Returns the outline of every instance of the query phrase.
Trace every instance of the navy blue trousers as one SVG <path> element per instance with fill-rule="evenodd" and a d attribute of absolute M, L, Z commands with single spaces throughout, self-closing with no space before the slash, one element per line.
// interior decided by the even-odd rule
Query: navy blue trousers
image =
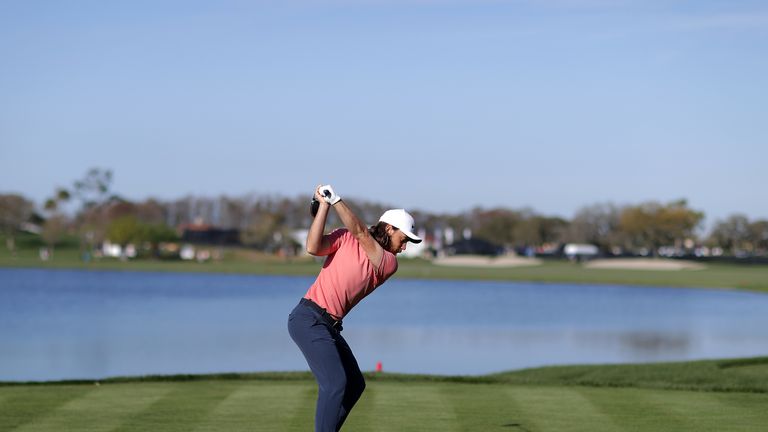
<path fill-rule="evenodd" d="M 339 431 L 349 413 L 364 391 L 365 381 L 353 353 L 339 331 L 331 327 L 319 311 L 303 303 L 299 303 L 290 314 L 288 320 L 288 329 L 291 337 L 301 350 L 318 384 L 319 389 L 315 417 L 315 432 Z"/>

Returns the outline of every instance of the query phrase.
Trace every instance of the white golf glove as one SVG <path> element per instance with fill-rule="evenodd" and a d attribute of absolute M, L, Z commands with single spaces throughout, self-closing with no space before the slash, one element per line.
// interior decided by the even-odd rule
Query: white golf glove
<path fill-rule="evenodd" d="M 320 193 L 324 195 L 324 199 L 328 204 L 333 205 L 340 201 L 341 197 L 336 194 L 333 189 L 330 185 L 325 185 L 320 187 Z"/>

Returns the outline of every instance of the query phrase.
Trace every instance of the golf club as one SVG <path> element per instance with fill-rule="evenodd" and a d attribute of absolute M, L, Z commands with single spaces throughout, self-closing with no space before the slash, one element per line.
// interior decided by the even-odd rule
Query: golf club
<path fill-rule="evenodd" d="M 310 204 L 310 213 L 313 218 L 315 217 L 319 209 L 319 206 L 320 202 L 313 196 L 311 201 Z M 330 197 L 330 191 L 326 190 L 322 193 L 327 197 Z"/>

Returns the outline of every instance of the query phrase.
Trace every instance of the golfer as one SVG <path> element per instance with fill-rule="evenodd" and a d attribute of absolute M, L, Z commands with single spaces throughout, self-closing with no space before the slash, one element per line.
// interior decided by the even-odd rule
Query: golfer
<path fill-rule="evenodd" d="M 395 255 L 405 250 L 407 242 L 419 243 L 422 239 L 415 235 L 413 217 L 403 209 L 388 210 L 381 217 L 378 224 L 369 228 L 361 222 L 329 185 L 317 186 L 314 197 L 321 202 L 307 236 L 307 250 L 311 255 L 327 257 L 317 278 L 288 317 L 288 329 L 291 337 L 301 350 L 319 386 L 315 420 L 315 431 L 338 431 L 365 389 L 364 378 L 349 346 L 341 334 L 342 320 L 353 307 L 395 273 L 398 265 Z M 332 206 L 345 227 L 325 235 L 324 230 L 328 213 Z"/>

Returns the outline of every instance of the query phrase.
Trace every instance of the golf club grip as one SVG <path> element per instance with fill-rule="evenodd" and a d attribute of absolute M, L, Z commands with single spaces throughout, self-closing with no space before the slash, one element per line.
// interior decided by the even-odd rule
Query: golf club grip
<path fill-rule="evenodd" d="M 315 217 L 319 209 L 319 205 L 320 203 L 317 199 L 313 197 L 310 203 L 310 213 L 313 218 Z"/>
<path fill-rule="evenodd" d="M 315 217 L 319 209 L 319 206 L 320 202 L 314 197 L 313 197 L 310 203 L 310 213 L 313 218 Z M 331 192 L 327 190 L 323 190 L 323 194 L 326 198 L 331 196 Z"/>

